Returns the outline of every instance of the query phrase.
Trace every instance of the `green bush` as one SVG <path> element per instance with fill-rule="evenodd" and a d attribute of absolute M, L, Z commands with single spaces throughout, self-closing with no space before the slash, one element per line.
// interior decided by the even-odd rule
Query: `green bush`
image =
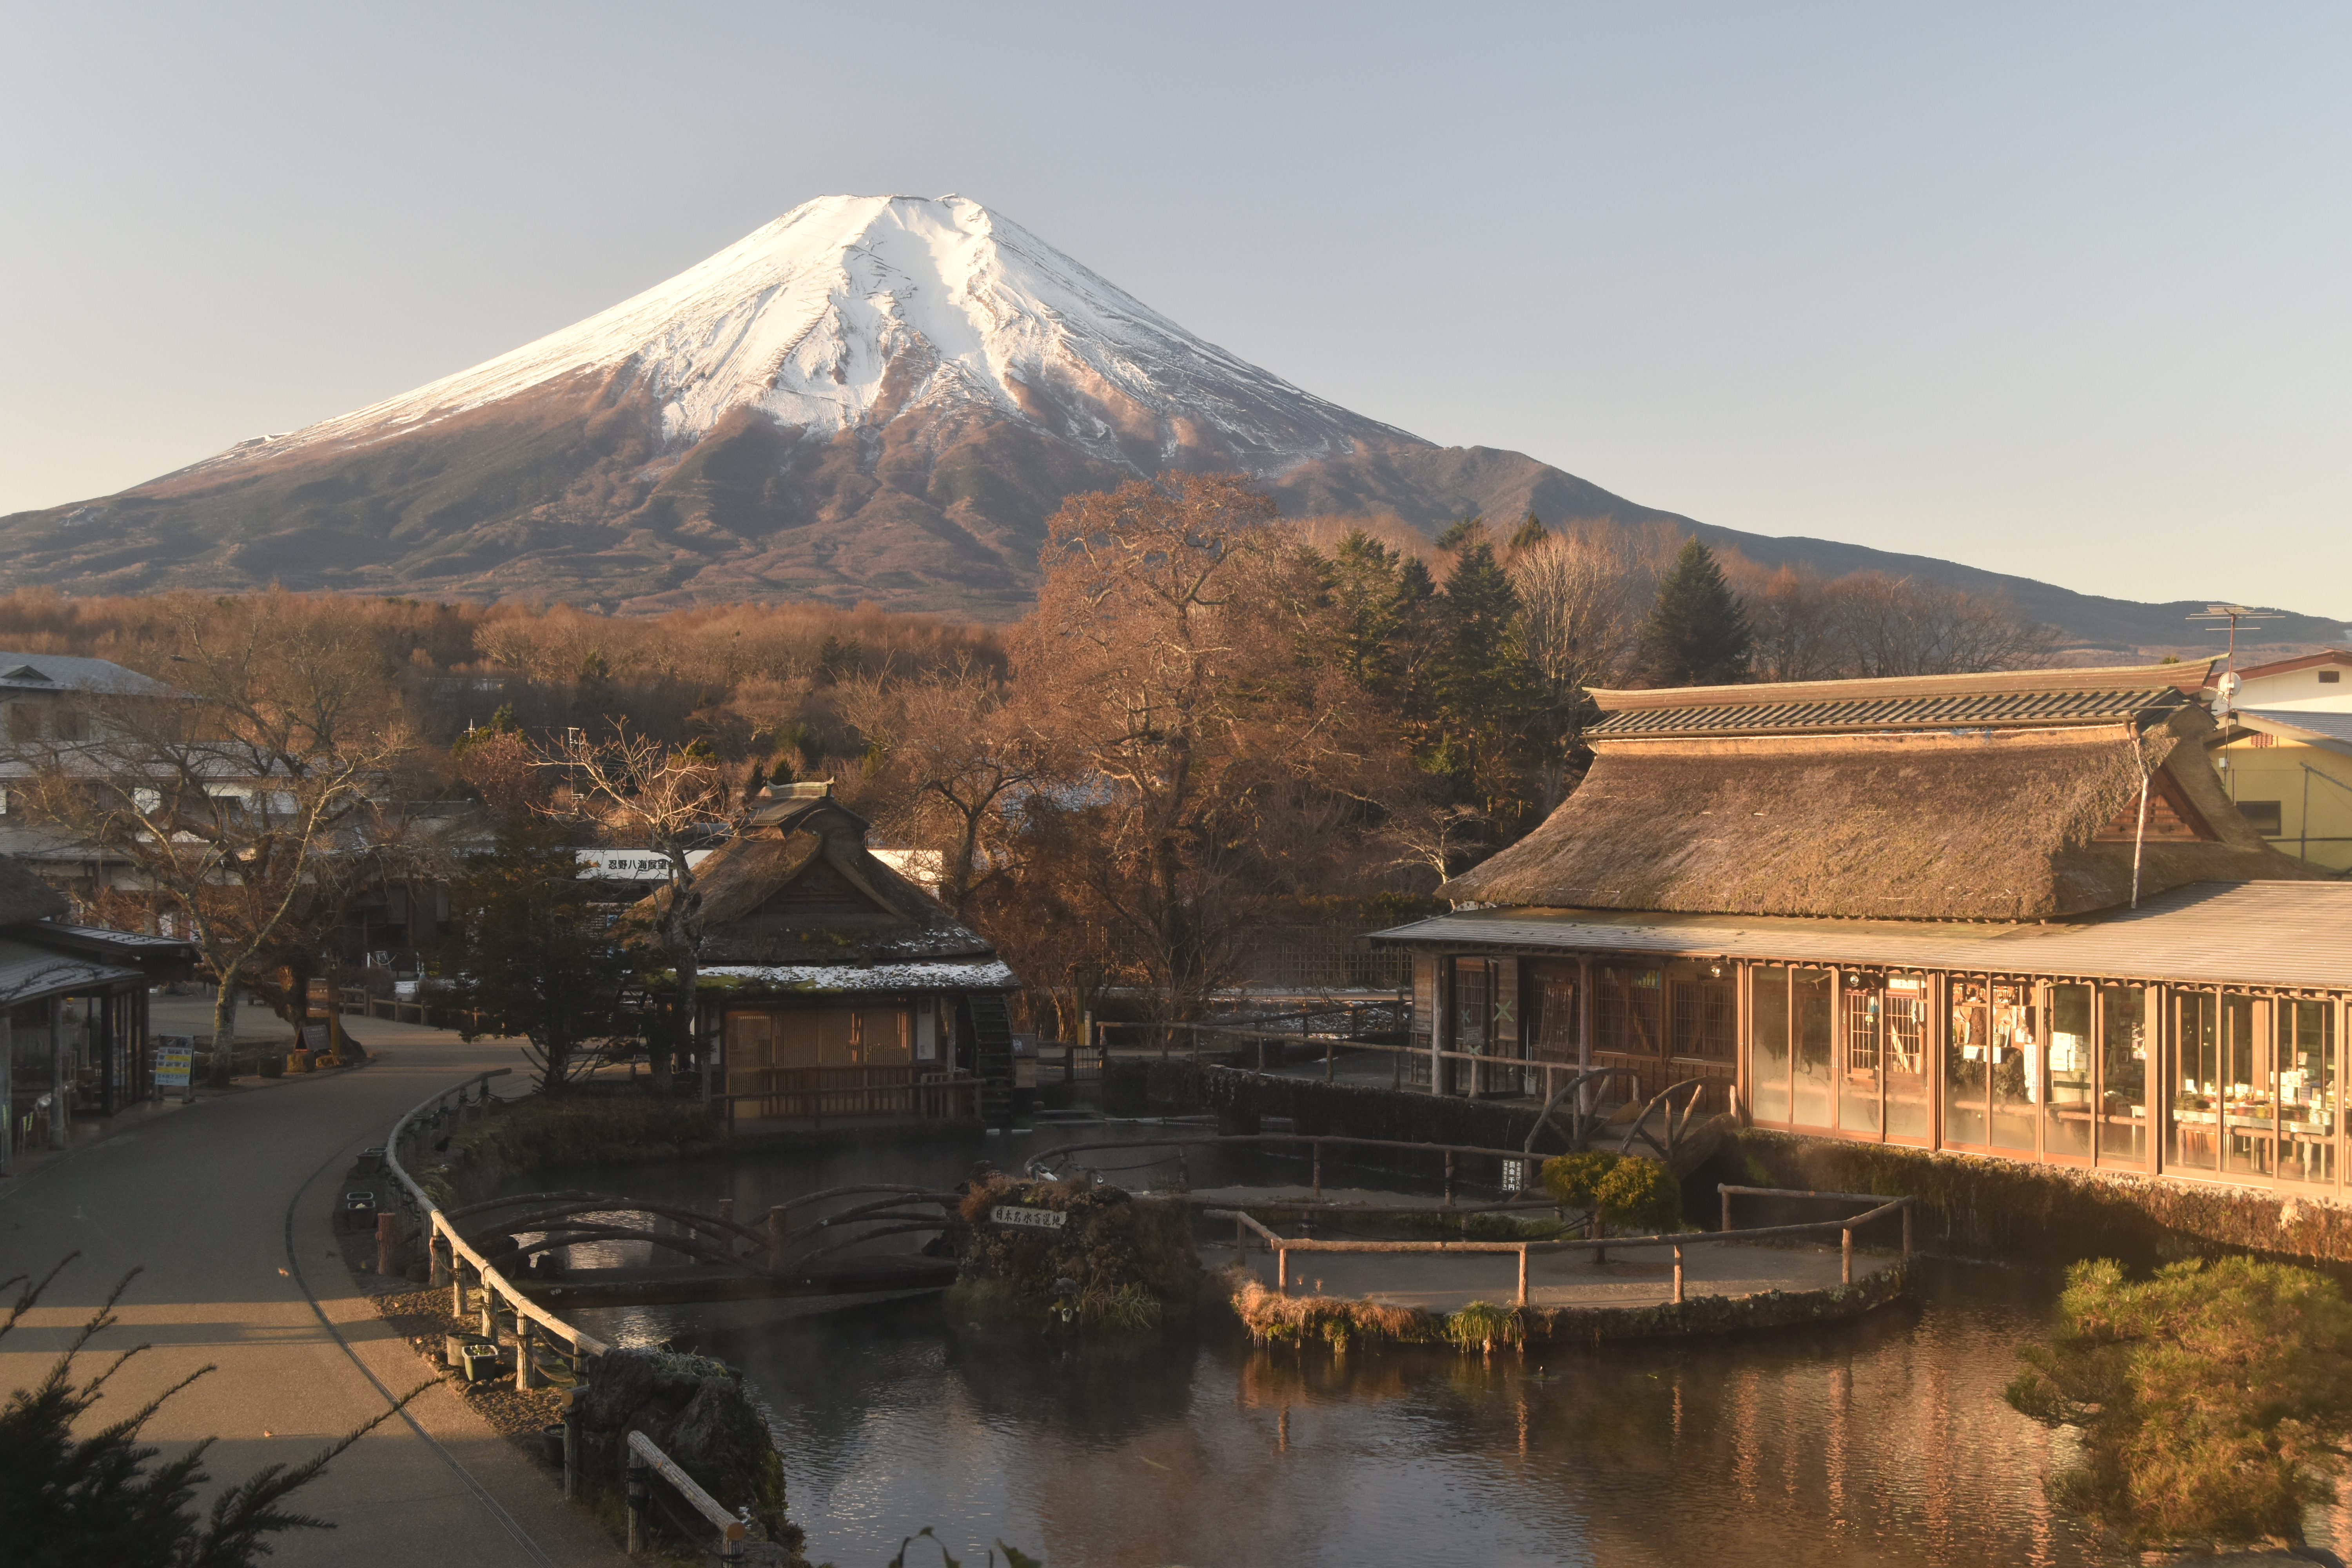
<path fill-rule="evenodd" d="M 1680 1189 L 1668 1170 L 1654 1162 L 1635 1156 L 1620 1156 L 1602 1152 L 1586 1152 L 1559 1156 L 1546 1162 L 1541 1172 L 1546 1187 L 1561 1209 L 1593 1211 L 1603 1226 L 1664 1233 L 1680 1227 L 1683 1219 Z"/>
<path fill-rule="evenodd" d="M 1544 1184 L 1559 1208 L 1574 1210 L 1589 1210 L 1596 1207 L 1601 1185 L 1618 1163 L 1618 1156 L 1602 1152 L 1586 1152 L 1559 1155 L 1545 1162 L 1541 1173 Z"/>
<path fill-rule="evenodd" d="M 2333 1281 L 2308 1270 L 2242 1258 L 2169 1264 L 2147 1281 L 2129 1282 L 2118 1262 L 2100 1258 L 2073 1266 L 2059 1304 L 2060 1324 L 2051 1342 L 2022 1352 L 2023 1368 L 2004 1392 L 2011 1405 L 2040 1423 L 2080 1430 L 2079 1458 L 2046 1483 L 2052 1502 L 2103 1525 L 2127 1544 L 2273 1542 L 2300 1546 L 2304 1509 L 2334 1499 L 2333 1480 L 2352 1447 L 2352 1309 Z"/>
<path fill-rule="evenodd" d="M 96 1563 L 246 1568 L 271 1556 L 274 1538 L 294 1531 L 334 1529 L 330 1521 L 291 1510 L 287 1501 L 362 1437 L 432 1384 L 427 1383 L 297 1466 L 269 1464 L 233 1486 L 215 1486 L 204 1467 L 214 1438 L 173 1442 L 174 1456 L 143 1440 L 145 1428 L 167 1401 L 215 1368 L 207 1366 L 133 1409 L 110 1412 L 113 1422 L 89 1418 L 110 1377 L 146 1345 L 111 1355 L 105 1369 L 81 1382 L 75 1380 L 76 1363 L 94 1336 L 117 1324 L 114 1305 L 139 1270 L 132 1269 L 76 1334 L 39 1382 L 12 1390 L 0 1410 L 0 1552 L 12 1568 L 62 1568 Z M 74 1253 L 36 1284 L 21 1275 L 0 1281 L 0 1288 L 23 1287 L 0 1323 L 0 1341 L 22 1323 Z M 200 1516 L 194 1505 L 199 1497 L 209 1497 L 210 1508 Z"/>
<path fill-rule="evenodd" d="M 1596 1197 L 1604 1223 L 1661 1234 L 1680 1228 L 1683 1220 L 1680 1186 L 1664 1166 L 1648 1160 L 1630 1156 L 1621 1159 L 1601 1183 Z"/>

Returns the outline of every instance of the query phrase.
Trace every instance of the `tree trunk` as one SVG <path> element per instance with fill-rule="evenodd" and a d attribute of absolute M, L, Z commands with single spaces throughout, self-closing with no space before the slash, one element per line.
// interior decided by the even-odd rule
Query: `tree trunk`
<path fill-rule="evenodd" d="M 214 1027 L 211 1052 L 212 1077 L 215 1082 L 225 1084 L 231 1079 L 236 1033 L 236 969 L 229 968 L 223 972 L 216 991 L 214 1011 Z"/>

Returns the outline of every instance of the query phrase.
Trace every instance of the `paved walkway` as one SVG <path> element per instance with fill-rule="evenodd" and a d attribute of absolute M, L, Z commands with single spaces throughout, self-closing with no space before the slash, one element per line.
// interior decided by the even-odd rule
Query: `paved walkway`
<path fill-rule="evenodd" d="M 1517 1259 L 1511 1254 L 1380 1254 L 1291 1251 L 1290 1289 L 1294 1294 L 1318 1294 L 1449 1313 L 1476 1300 L 1507 1306 L 1516 1300 Z M 1536 1307 L 1646 1307 L 1672 1301 L 1673 1260 L 1667 1248 L 1612 1249 L 1607 1262 L 1596 1267 L 1585 1251 L 1532 1254 L 1529 1260 L 1529 1305 Z M 1735 1244 L 1684 1245 L 1685 1298 L 1819 1289 L 1839 1284 L 1842 1260 L 1836 1246 L 1792 1247 Z M 1275 1259 L 1253 1242 L 1248 1266 L 1270 1287 L 1275 1282 Z M 1891 1258 L 1857 1253 L 1853 1265 L 1857 1281 L 1894 1263 Z M 1213 1246 L 1202 1247 L 1203 1261 L 1213 1266 L 1232 1257 Z"/>
<path fill-rule="evenodd" d="M 118 1117 L 109 1131 L 0 1182 L 0 1276 L 44 1273 L 68 1252 L 80 1252 L 26 1321 L 0 1343 L 0 1388 L 34 1383 L 119 1279 L 141 1266 L 99 1351 L 152 1342 L 112 1383 L 94 1415 L 118 1417 L 208 1362 L 219 1369 L 173 1398 L 146 1429 L 169 1452 L 203 1436 L 216 1436 L 206 1465 L 215 1483 L 239 1479 L 266 1463 L 295 1464 L 386 1407 L 386 1388 L 404 1393 L 427 1378 L 425 1366 L 352 1289 L 331 1228 L 331 1205 L 359 1148 L 382 1143 L 397 1116 L 428 1096 L 489 1067 L 524 1068 L 516 1048 L 388 1021 L 352 1019 L 352 1030 L 377 1058 L 356 1071 L 279 1079 Z M 494 1568 L 625 1563 L 595 1524 L 562 1502 L 556 1483 L 473 1415 L 453 1391 L 435 1389 L 360 1443 L 294 1500 L 298 1509 L 337 1521 L 334 1531 L 296 1531 L 277 1539 L 273 1563 Z M 89 1354 L 79 1364 L 87 1376 L 104 1363 Z"/>

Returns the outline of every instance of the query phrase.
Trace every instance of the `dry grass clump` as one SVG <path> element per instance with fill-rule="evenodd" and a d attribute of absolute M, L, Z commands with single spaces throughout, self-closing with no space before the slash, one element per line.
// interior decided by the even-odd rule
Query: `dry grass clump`
<path fill-rule="evenodd" d="M 1261 1343 L 1298 1343 L 1321 1342 L 1341 1351 L 1358 1338 L 1404 1343 L 1434 1343 L 1446 1337 L 1444 1321 L 1420 1309 L 1320 1296 L 1293 1296 L 1275 1293 L 1254 1277 L 1244 1273 L 1232 1294 L 1233 1306 L 1255 1342 Z"/>

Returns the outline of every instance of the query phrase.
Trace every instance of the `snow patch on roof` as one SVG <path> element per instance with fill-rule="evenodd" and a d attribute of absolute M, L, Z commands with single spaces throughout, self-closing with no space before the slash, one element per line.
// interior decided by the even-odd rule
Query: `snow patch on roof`
<path fill-rule="evenodd" d="M 1009 966 L 999 959 L 985 962 L 947 963 L 925 962 L 861 965 L 710 965 L 699 969 L 702 977 L 824 993 L 925 990 L 1016 990 L 1019 984 Z"/>

